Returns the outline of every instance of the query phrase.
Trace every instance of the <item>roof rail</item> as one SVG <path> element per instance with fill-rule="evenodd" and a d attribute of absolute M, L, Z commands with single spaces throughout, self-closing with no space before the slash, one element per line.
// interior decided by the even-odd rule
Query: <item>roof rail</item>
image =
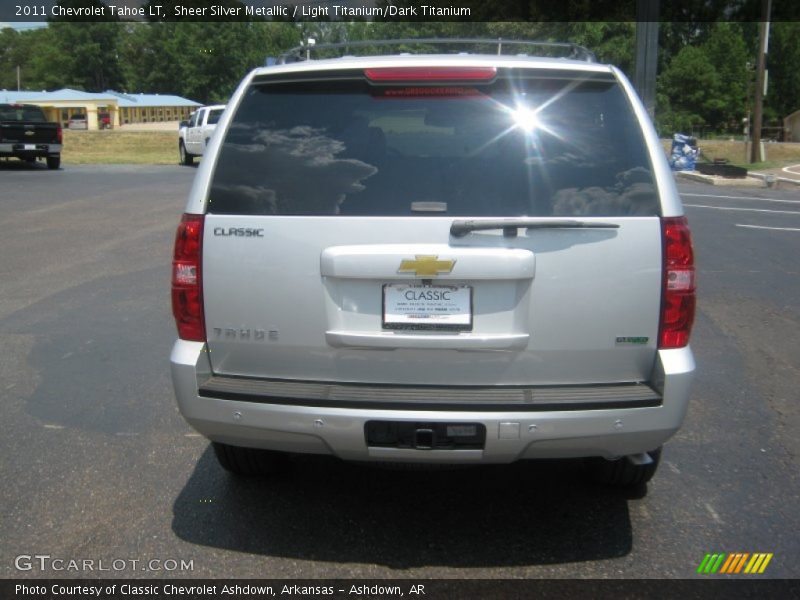
<path fill-rule="evenodd" d="M 485 44 L 497 46 L 495 53 L 499 55 L 503 54 L 504 47 L 516 47 L 535 48 L 551 50 L 561 50 L 565 52 L 564 58 L 596 62 L 596 58 L 593 52 L 582 46 L 572 43 L 519 40 L 499 38 L 402 38 L 404 39 L 362 40 L 334 43 L 301 45 L 293 48 L 280 55 L 277 60 L 278 64 L 307 60 L 311 60 L 311 54 L 318 51 L 357 48 L 395 46 L 407 44 L 445 45 L 452 44 L 472 44 L 476 45 Z"/>

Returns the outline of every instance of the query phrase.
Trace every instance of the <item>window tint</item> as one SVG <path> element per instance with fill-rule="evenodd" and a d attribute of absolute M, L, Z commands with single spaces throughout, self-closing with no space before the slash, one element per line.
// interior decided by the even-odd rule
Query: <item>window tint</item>
<path fill-rule="evenodd" d="M 212 124 L 217 124 L 225 109 L 212 109 L 209 113 L 207 120 L 207 124 L 211 125 Z"/>
<path fill-rule="evenodd" d="M 47 122 L 42 110 L 38 106 L 16 105 L 4 105 L 0 107 L 0 121 L 14 121 L 43 122 Z"/>
<path fill-rule="evenodd" d="M 616 82 L 609 79 L 544 78 L 506 71 L 491 85 L 469 86 L 412 85 L 372 86 L 361 77 L 335 80 L 253 84 L 244 97 L 227 132 L 210 189 L 208 212 L 224 214 L 322 215 L 584 216 L 658 215 L 658 200 L 644 142 L 630 105 Z M 415 212 L 411 208 L 437 202 L 436 212 Z"/>

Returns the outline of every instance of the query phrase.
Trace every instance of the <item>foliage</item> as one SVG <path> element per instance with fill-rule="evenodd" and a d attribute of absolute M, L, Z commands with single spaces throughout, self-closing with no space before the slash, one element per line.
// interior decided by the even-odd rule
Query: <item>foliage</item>
<path fill-rule="evenodd" d="M 658 97 L 657 124 L 664 134 L 674 131 L 694 132 L 699 129 L 732 132 L 741 130 L 741 120 L 747 115 L 748 83 L 752 76 L 748 63 L 752 64 L 741 27 L 735 23 L 718 23 L 706 29 L 703 35 L 704 41 L 697 45 L 686 45 L 670 60 L 658 79 Z"/>
<path fill-rule="evenodd" d="M 267 56 L 297 43 L 295 27 L 289 24 L 270 24 L 258 22 L 160 22 L 156 23 L 128 25 L 128 34 L 120 48 L 123 57 L 125 86 L 130 91 L 146 91 L 150 93 L 170 93 L 182 95 L 202 103 L 225 102 L 244 75 L 251 69 L 264 64 Z"/>
<path fill-rule="evenodd" d="M 318 43 L 376 39 L 427 37 L 475 37 L 569 41 L 583 45 L 594 51 L 600 61 L 617 65 L 631 78 L 635 68 L 635 23 L 604 21 L 469 21 L 355 22 L 321 21 L 292 23 L 255 20 L 245 22 L 171 21 L 137 22 L 73 22 L 54 19 L 47 28 L 20 32 L 10 29 L 0 30 L 0 88 L 16 89 L 16 66 L 20 68 L 23 89 L 55 89 L 66 86 L 89 91 L 117 90 L 181 95 L 203 103 L 225 102 L 247 71 L 312 36 Z M 753 100 L 758 25 L 751 22 L 714 23 L 706 13 L 719 14 L 720 2 L 745 15 L 759 8 L 752 0 L 705 0 L 690 6 L 698 18 L 692 21 L 680 4 L 662 4 L 662 18 L 674 13 L 682 20 L 660 24 L 656 121 L 661 133 L 709 131 L 738 133 Z M 800 22 L 773 22 L 768 60 L 769 90 L 765 102 L 765 118 L 775 121 L 800 108 Z M 507 5 L 518 13 L 535 10 L 534 3 L 522 2 Z M 234 7 L 243 5 L 239 0 L 219 0 L 217 4 Z M 150 0 L 149 4 L 163 5 L 169 10 L 174 0 Z M 485 5 L 496 5 L 497 15 L 504 15 L 498 2 L 486 0 Z M 181 0 L 182 5 L 202 4 L 201 0 Z M 401 46 L 397 50 L 425 50 L 417 44 L 415 48 Z M 65 4 L 76 0 L 60 0 Z"/>
<path fill-rule="evenodd" d="M 710 113 L 719 109 L 720 102 L 715 92 L 720 87 L 720 80 L 714 67 L 707 56 L 700 48 L 693 46 L 686 46 L 676 55 L 658 81 L 660 96 L 668 99 L 668 109 L 659 113 L 659 119 L 662 129 L 681 131 L 692 131 L 707 124 L 707 117 Z"/>
<path fill-rule="evenodd" d="M 24 35 L 10 28 L 0 30 L 0 89 L 17 89 L 17 66 L 27 75 L 27 70 L 32 52 L 34 36 L 30 35 Z"/>
<path fill-rule="evenodd" d="M 781 119 L 800 109 L 800 42 L 800 22 L 777 22 L 772 24 L 767 65 L 769 74 L 767 94 L 765 98 L 765 115 L 772 119 Z"/>

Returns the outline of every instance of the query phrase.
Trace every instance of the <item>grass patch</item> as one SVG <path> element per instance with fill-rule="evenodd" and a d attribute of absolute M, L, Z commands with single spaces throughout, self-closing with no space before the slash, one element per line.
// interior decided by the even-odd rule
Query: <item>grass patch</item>
<path fill-rule="evenodd" d="M 773 168 L 778 168 L 792 164 L 800 164 L 800 144 L 794 143 L 764 143 L 765 149 L 766 161 L 749 164 L 749 145 L 745 149 L 745 143 L 740 141 L 708 140 L 698 140 L 698 146 L 701 151 L 701 160 L 711 162 L 715 159 L 726 159 L 732 165 L 744 167 L 751 171 L 755 171 Z M 671 148 L 671 140 L 662 140 L 662 144 L 668 156 Z"/>
<path fill-rule="evenodd" d="M 65 163 L 76 164 L 178 164 L 178 133 L 167 131 L 143 131 L 129 132 L 108 130 L 102 131 L 76 131 L 64 130 L 64 146 L 62 152 L 62 159 Z"/>
<path fill-rule="evenodd" d="M 729 164 L 736 166 L 745 168 L 749 171 L 757 172 L 764 170 L 781 168 L 793 164 L 797 164 L 797 161 L 770 161 L 751 163 L 741 160 L 739 162 L 731 161 Z"/>
<path fill-rule="evenodd" d="M 117 130 L 95 131 L 78 131 L 64 130 L 64 147 L 62 155 L 63 162 L 75 164 L 178 164 L 178 131 L 121 131 Z M 800 164 L 800 144 L 792 143 L 765 143 L 766 161 L 752 165 L 747 162 L 744 142 L 718 140 L 698 140 L 703 158 L 710 161 L 716 158 L 725 158 L 732 164 L 753 170 L 782 167 L 791 164 Z M 662 140 L 662 144 L 668 156 L 671 145 L 671 140 Z"/>

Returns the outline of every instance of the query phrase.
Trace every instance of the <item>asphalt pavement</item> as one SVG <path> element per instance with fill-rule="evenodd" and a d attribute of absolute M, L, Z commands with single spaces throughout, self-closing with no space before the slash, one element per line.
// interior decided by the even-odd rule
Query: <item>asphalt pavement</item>
<path fill-rule="evenodd" d="M 695 239 L 699 288 L 698 314 L 692 344 L 699 365 L 691 406 L 683 429 L 666 446 L 660 470 L 647 488 L 627 494 L 587 484 L 575 461 L 551 461 L 449 471 L 397 471 L 345 464 L 333 459 L 300 458 L 280 478 L 237 481 L 218 467 L 207 442 L 192 432 L 176 411 L 167 360 L 175 334 L 169 303 L 170 258 L 174 233 L 195 169 L 176 166 L 70 166 L 54 171 L 0 165 L 0 477 L 0 577 L 142 577 L 383 578 L 693 577 L 706 552 L 774 552 L 764 577 L 798 577 L 800 549 L 800 267 L 800 191 L 679 185 Z M 125 561 L 123 569 L 58 571 L 17 558 L 40 553 L 67 560 Z"/>

